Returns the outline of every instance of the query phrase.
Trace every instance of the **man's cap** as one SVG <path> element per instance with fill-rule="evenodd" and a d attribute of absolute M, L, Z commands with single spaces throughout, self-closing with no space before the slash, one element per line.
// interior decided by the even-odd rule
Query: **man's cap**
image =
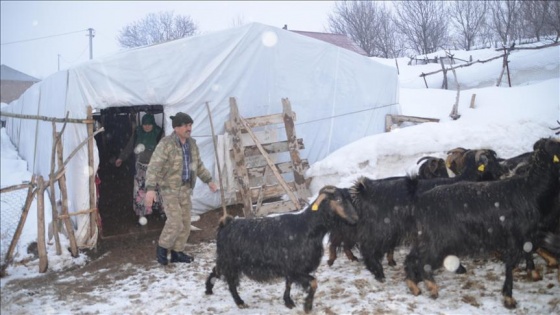
<path fill-rule="evenodd" d="M 151 114 L 145 114 L 142 118 L 142 125 L 155 125 L 155 120 L 153 115 Z"/>
<path fill-rule="evenodd" d="M 183 125 L 193 124 L 193 119 L 187 114 L 180 112 L 179 112 L 174 116 L 170 116 L 170 117 L 172 121 L 172 126 L 173 128 L 182 126 Z"/>

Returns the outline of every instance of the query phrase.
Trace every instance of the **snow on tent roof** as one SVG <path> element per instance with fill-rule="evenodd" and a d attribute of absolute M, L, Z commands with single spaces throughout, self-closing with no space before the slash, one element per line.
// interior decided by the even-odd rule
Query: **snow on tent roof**
<path fill-rule="evenodd" d="M 199 145 L 204 164 L 209 170 L 214 171 L 215 163 L 211 129 L 205 104 L 210 104 L 216 134 L 221 135 L 225 133 L 224 123 L 229 119 L 229 97 L 236 97 L 240 114 L 244 117 L 262 116 L 282 112 L 281 98 L 288 98 L 297 117 L 295 122 L 297 136 L 303 139 L 305 147 L 299 154 L 311 163 L 320 160 L 335 150 L 365 136 L 383 132 L 386 114 L 400 114 L 398 102 L 398 78 L 396 68 L 384 65 L 353 52 L 319 40 L 263 24 L 253 23 L 243 26 L 209 34 L 190 37 L 156 45 L 128 50 L 109 56 L 93 59 L 52 75 L 32 87 L 3 110 L 16 113 L 64 118 L 68 110 L 70 118 L 86 118 L 88 105 L 98 111 L 110 107 L 146 105 L 163 105 L 165 118 L 181 111 L 188 113 L 194 120 L 193 136 Z M 52 127 L 50 122 L 41 122 L 19 119 L 8 119 L 7 132 L 33 173 L 47 176 L 50 170 L 50 159 Z M 84 146 L 67 166 L 70 207 L 71 212 L 89 208 L 89 195 L 86 183 L 91 171 L 87 166 L 87 150 Z M 197 185 L 193 198 L 193 212 L 202 213 L 220 206 L 220 194 L 212 194 L 205 185 Z M 64 139 L 64 153 L 68 156 L 87 136 L 86 125 L 70 123 L 66 128 Z M 170 120 L 165 119 L 165 129 L 168 134 L 172 131 Z M 39 137 L 39 141 L 20 141 Z M 95 166 L 99 163 L 95 147 Z M 88 222 L 78 222 L 78 227 Z"/>

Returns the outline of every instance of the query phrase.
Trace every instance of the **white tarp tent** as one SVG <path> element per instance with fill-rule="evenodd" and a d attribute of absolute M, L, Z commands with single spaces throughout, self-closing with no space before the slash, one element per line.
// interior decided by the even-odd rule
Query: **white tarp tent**
<path fill-rule="evenodd" d="M 282 107 L 281 98 L 288 98 L 297 117 L 296 124 L 297 136 L 304 139 L 305 149 L 299 153 L 311 163 L 326 157 L 330 152 L 365 136 L 383 132 L 386 114 L 399 114 L 398 95 L 398 76 L 395 68 L 380 64 L 368 58 L 342 48 L 286 30 L 257 23 L 253 23 L 237 28 L 173 41 L 167 43 L 124 51 L 111 56 L 95 59 L 56 73 L 31 87 L 17 100 L 2 109 L 6 112 L 62 118 L 69 112 L 69 118 L 86 118 L 86 107 L 91 106 L 98 111 L 105 108 L 140 105 L 163 105 L 167 135 L 172 131 L 169 117 L 179 111 L 189 113 L 194 120 L 193 136 L 198 142 L 204 162 L 209 170 L 214 171 L 215 163 L 211 129 L 205 103 L 209 102 L 216 134 L 223 135 L 230 111 L 229 98 L 235 96 L 241 116 L 250 117 L 281 113 Z M 8 118 L 6 131 L 33 173 L 49 176 L 52 142 L 52 122 Z M 88 176 L 97 170 L 87 168 L 87 150 L 84 146 L 67 166 L 70 212 L 89 209 Z M 220 194 L 212 194 L 206 186 L 199 183 L 194 193 L 193 210 L 200 213 L 220 206 Z M 68 156 L 87 136 L 86 124 L 68 124 L 63 136 L 64 155 Z M 81 238 L 80 228 L 87 225 L 87 216 L 79 216 L 76 235 L 81 246 L 92 241 Z M 99 163 L 96 155 L 95 166 Z"/>

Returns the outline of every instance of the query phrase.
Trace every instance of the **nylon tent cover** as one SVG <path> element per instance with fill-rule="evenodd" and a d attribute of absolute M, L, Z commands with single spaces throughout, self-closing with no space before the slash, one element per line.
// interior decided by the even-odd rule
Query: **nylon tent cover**
<path fill-rule="evenodd" d="M 92 106 L 95 112 L 109 107 L 143 105 L 163 105 L 166 134 L 173 131 L 168 117 L 180 111 L 187 113 L 194 118 L 193 136 L 199 145 L 204 163 L 218 184 L 211 128 L 205 103 L 210 105 L 216 135 L 225 134 L 224 124 L 229 118 L 231 96 L 236 98 L 240 113 L 244 117 L 262 116 L 282 112 L 281 98 L 288 98 L 297 117 L 295 122 L 297 138 L 302 138 L 306 148 L 299 153 L 311 163 L 320 160 L 339 148 L 366 136 L 383 132 L 386 114 L 400 114 L 398 102 L 398 78 L 396 68 L 386 66 L 348 50 L 286 30 L 257 23 L 208 34 L 191 37 L 156 45 L 128 50 L 109 56 L 92 60 L 54 74 L 34 85 L 19 98 L 2 109 L 7 112 L 63 118 L 68 111 L 70 118 L 86 118 L 87 106 Z M 6 131 L 33 173 L 48 176 L 50 169 L 50 153 L 52 146 L 52 122 L 8 118 Z M 99 162 L 95 147 L 95 169 L 88 169 L 87 149 L 84 145 L 67 166 L 69 211 L 74 212 L 89 208 L 88 176 L 95 171 Z M 220 193 L 215 194 L 199 181 L 193 194 L 193 211 L 198 214 L 220 207 Z M 66 158 L 87 136 L 86 124 L 68 124 L 63 136 L 64 153 Z M 96 241 L 84 239 L 87 216 L 77 216 L 76 223 L 78 243 L 84 246 Z"/>

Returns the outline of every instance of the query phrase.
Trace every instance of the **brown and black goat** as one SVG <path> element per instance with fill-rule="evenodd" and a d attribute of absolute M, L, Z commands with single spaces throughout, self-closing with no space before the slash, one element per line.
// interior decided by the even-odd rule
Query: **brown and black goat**
<path fill-rule="evenodd" d="M 436 299 L 440 293 L 432 272 L 442 266 L 444 260 L 448 255 L 465 256 L 477 256 L 483 253 L 499 252 L 505 266 L 505 279 L 502 290 L 505 308 L 515 308 L 517 304 L 512 295 L 513 285 L 513 269 L 532 247 L 543 243 L 543 234 L 549 224 L 557 224 L 560 217 L 560 210 L 557 204 L 560 193 L 560 141 L 556 139 L 541 139 L 535 143 L 529 171 L 526 176 L 516 176 L 501 180 L 480 183 L 474 182 L 461 182 L 451 185 L 437 187 L 418 195 L 415 201 L 414 212 L 414 223 L 420 229 L 405 260 L 406 283 L 413 295 L 419 295 L 421 291 L 418 286 L 419 281 L 424 282 L 432 298 Z"/>
<path fill-rule="evenodd" d="M 283 297 L 286 307 L 292 309 L 295 305 L 290 295 L 292 282 L 301 285 L 308 293 L 304 303 L 304 310 L 307 314 L 312 310 L 314 295 L 317 288 L 317 280 L 310 274 L 318 268 L 324 252 L 323 239 L 332 227 L 335 217 L 354 223 L 359 219 L 351 201 L 348 189 L 342 189 L 331 186 L 326 186 L 321 189 L 317 198 L 308 208 L 298 214 L 285 214 L 272 217 L 245 219 L 234 219 L 229 216 L 224 217 L 220 223 L 217 236 L 217 255 L 216 264 L 206 281 L 206 294 L 211 294 L 216 279 L 223 276 L 227 282 L 231 294 L 239 309 L 248 307 L 238 294 L 237 288 L 242 274 L 257 282 L 263 282 L 284 277 L 286 285 Z"/>

